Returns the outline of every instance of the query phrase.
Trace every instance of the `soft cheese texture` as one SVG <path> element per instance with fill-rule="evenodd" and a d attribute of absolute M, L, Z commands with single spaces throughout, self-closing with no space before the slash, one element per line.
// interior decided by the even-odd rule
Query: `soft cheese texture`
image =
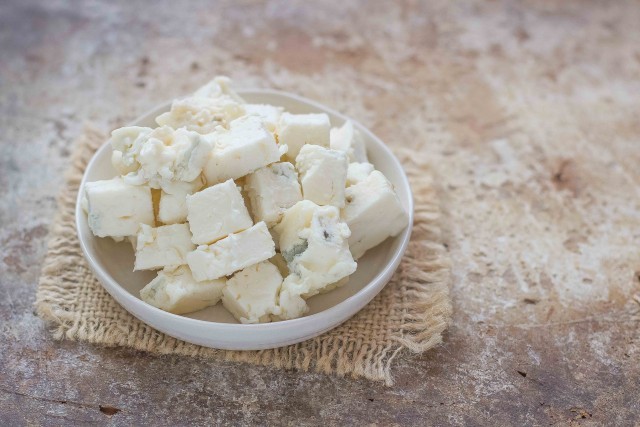
<path fill-rule="evenodd" d="M 197 179 L 191 182 L 173 182 L 168 185 L 163 185 L 158 210 L 158 220 L 164 224 L 173 224 L 186 222 L 188 213 L 186 201 L 186 197 L 200 190 L 205 184 L 203 176 L 199 176 Z"/>
<path fill-rule="evenodd" d="M 135 235 L 141 223 L 150 225 L 154 225 L 154 214 L 150 188 L 146 186 L 134 186 L 126 184 L 120 176 L 113 179 L 86 183 L 84 188 L 87 200 L 88 218 L 88 223 L 93 234 L 99 237 L 113 237 L 119 240 L 125 237 Z"/>
<path fill-rule="evenodd" d="M 228 281 L 223 293 L 222 300 L 224 307 L 232 313 L 236 319 L 243 323 L 261 323 L 271 321 L 272 317 L 280 314 L 278 298 L 283 279 L 277 267 L 269 262 L 264 261 L 246 268 L 236 273 Z"/>
<path fill-rule="evenodd" d="M 307 309 L 304 299 L 317 294 L 326 287 L 335 283 L 355 272 L 357 265 L 353 259 L 348 247 L 347 240 L 350 234 L 348 226 L 340 220 L 339 210 L 333 206 L 319 206 L 308 200 L 303 200 L 286 211 L 281 222 L 275 227 L 280 237 L 280 246 L 282 254 L 287 262 L 290 273 L 283 282 L 280 299 L 283 318 L 293 318 L 301 316 Z"/>
<path fill-rule="evenodd" d="M 244 106 L 246 115 L 256 116 L 260 118 L 263 122 L 266 128 L 271 132 L 275 132 L 279 120 L 284 108 L 266 104 L 245 104 Z"/>
<path fill-rule="evenodd" d="M 194 251 L 187 254 L 187 262 L 197 280 L 211 280 L 226 276 L 256 263 L 266 260 L 275 255 L 274 243 L 264 222 L 260 222 L 250 228 L 239 233 L 233 234 L 208 246 L 200 246 Z"/>
<path fill-rule="evenodd" d="M 140 291 L 141 299 L 149 304 L 166 311 L 177 314 L 184 314 L 200 310 L 218 303 L 226 283 L 226 279 L 221 279 L 209 281 L 195 281 L 188 267 L 182 266 L 175 269 L 166 269 L 159 272 L 157 277 L 148 284 Z"/>
<path fill-rule="evenodd" d="M 349 246 L 354 258 L 358 259 L 369 249 L 379 244 L 388 237 L 398 235 L 408 224 L 408 215 L 404 210 L 391 184 L 380 171 L 372 171 L 366 179 L 346 189 L 346 199 L 347 203 L 341 214 L 351 230 L 351 236 L 349 240 Z"/>
<path fill-rule="evenodd" d="M 177 224 L 162 226 L 155 228 L 141 223 L 136 242 L 136 256 L 134 270 L 143 270 L 163 268 L 169 266 L 177 266 L 186 264 L 186 254 L 195 249 L 195 245 L 191 242 L 191 234 L 187 224 Z"/>
<path fill-rule="evenodd" d="M 264 125 L 259 117 L 253 116 L 245 116 L 231 122 L 229 129 L 219 128 L 207 137 L 212 143 L 214 147 L 205 167 L 204 172 L 207 182 L 213 184 L 230 179 L 237 179 L 271 163 L 279 161 L 281 155 L 280 148 L 276 143 L 275 137 Z"/>
<path fill-rule="evenodd" d="M 233 180 L 229 180 L 186 197 L 188 215 L 187 216 L 191 232 L 193 234 L 192 241 L 197 244 L 206 244 L 211 243 L 232 233 L 246 229 L 252 226 L 253 222 L 245 205 L 242 195 Z"/>
<path fill-rule="evenodd" d="M 227 127 L 231 121 L 244 115 L 245 111 L 243 106 L 228 96 L 215 97 L 211 98 L 193 96 L 188 98 L 173 101 L 170 111 L 159 115 L 156 119 L 156 123 L 161 126 L 168 126 L 175 129 L 182 128 L 202 134 L 207 134 L 213 132 L 217 126 L 222 126 Z"/>
<path fill-rule="evenodd" d="M 340 208 L 344 206 L 345 202 L 345 188 L 347 176 L 348 161 L 346 156 L 343 152 L 329 149 L 316 145 L 304 145 L 300 151 L 296 159 L 296 166 L 299 172 L 303 195 L 305 199 L 310 200 L 319 205 L 332 205 Z"/>
<path fill-rule="evenodd" d="M 268 227 L 271 227 L 279 221 L 284 211 L 302 199 L 302 195 L 297 173 L 292 164 L 287 162 L 278 162 L 259 169 L 245 178 L 245 184 L 244 188 L 249 198 L 253 215 L 256 221 L 265 221 Z"/>
<path fill-rule="evenodd" d="M 375 169 L 371 163 L 359 163 L 355 162 L 353 163 L 349 163 L 349 167 L 347 169 L 347 179 L 346 186 L 349 187 L 360 182 L 365 180 Z"/>
<path fill-rule="evenodd" d="M 211 143 L 197 133 L 183 128 L 175 130 L 168 126 L 163 126 L 149 131 L 144 128 L 123 128 L 113 132 L 111 142 L 114 150 L 122 154 L 111 157 L 118 170 L 132 170 L 123 176 L 126 183 L 137 185 L 147 184 L 154 188 L 158 189 L 175 181 L 191 182 L 198 177 L 207 161 L 208 155 L 211 150 Z"/>
<path fill-rule="evenodd" d="M 293 114 L 285 112 L 280 117 L 277 127 L 277 132 L 280 144 L 285 144 L 289 148 L 285 157 L 291 161 L 295 159 L 303 145 L 308 144 L 318 145 L 329 148 L 329 143 L 330 121 L 328 115 L 323 113 L 319 114 Z"/>
<path fill-rule="evenodd" d="M 348 157 L 351 162 L 358 162 L 363 163 L 368 162 L 365 143 L 363 138 L 350 120 L 348 120 L 339 128 L 332 128 L 330 132 L 330 148 L 344 152 Z"/>

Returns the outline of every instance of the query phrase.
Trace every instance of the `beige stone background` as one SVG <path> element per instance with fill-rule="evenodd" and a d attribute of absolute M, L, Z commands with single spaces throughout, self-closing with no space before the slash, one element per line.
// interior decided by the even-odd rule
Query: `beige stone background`
<path fill-rule="evenodd" d="M 185 424 L 394 425 L 635 425 L 640 418 L 640 2 L 552 1 L 505 2 L 257 1 L 218 2 L 58 1 L 4 0 L 0 4 L 0 416 L 1 425 L 181 425 Z M 332 106 L 363 122 L 390 144 L 402 144 L 428 154 L 429 168 L 439 183 L 447 245 L 454 263 L 453 302 L 456 314 L 442 346 L 422 356 L 400 360 L 394 371 L 396 383 L 390 388 L 367 381 L 176 357 L 152 357 L 132 351 L 53 341 L 32 309 L 48 229 L 73 139 L 88 120 L 107 132 L 162 101 L 186 93 L 220 72 L 230 75 L 242 86 L 269 86 L 297 92 Z"/>

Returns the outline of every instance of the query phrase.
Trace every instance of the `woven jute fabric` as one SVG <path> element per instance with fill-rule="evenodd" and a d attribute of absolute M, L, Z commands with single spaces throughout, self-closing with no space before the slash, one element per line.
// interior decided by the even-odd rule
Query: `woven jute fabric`
<path fill-rule="evenodd" d="M 229 351 L 212 349 L 187 343 L 159 332 L 132 316 L 105 291 L 85 262 L 76 234 L 74 212 L 77 193 L 86 165 L 98 147 L 106 141 L 105 135 L 88 126 L 75 144 L 71 165 L 58 201 L 58 212 L 51 229 L 49 246 L 39 283 L 36 301 L 37 314 L 50 325 L 54 338 L 88 342 L 106 346 L 122 346 L 157 354 L 174 354 L 257 364 L 282 369 L 312 370 L 328 374 L 347 375 L 392 383 L 391 369 L 394 361 L 404 352 L 422 353 L 441 343 L 451 312 L 449 294 L 450 262 L 441 241 L 438 223 L 439 208 L 432 180 L 420 153 L 401 149 L 396 151 L 410 179 L 415 200 L 415 218 L 412 238 L 399 268 L 382 292 L 362 310 L 348 321 L 321 336 L 288 347 L 258 351 Z"/>

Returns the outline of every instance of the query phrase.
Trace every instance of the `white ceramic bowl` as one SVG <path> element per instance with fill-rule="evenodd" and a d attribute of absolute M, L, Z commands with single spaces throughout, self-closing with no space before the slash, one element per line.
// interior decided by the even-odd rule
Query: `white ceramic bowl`
<path fill-rule="evenodd" d="M 411 227 L 407 227 L 400 235 L 389 239 L 377 247 L 367 252 L 358 262 L 358 268 L 344 287 L 308 299 L 310 310 L 306 317 L 271 323 L 246 325 L 240 324 L 220 304 L 188 315 L 175 315 L 156 308 L 139 299 L 139 291 L 155 276 L 155 272 L 133 272 L 134 253 L 128 242 L 115 243 L 112 239 L 95 237 L 89 229 L 86 215 L 82 210 L 79 196 L 76 208 L 76 225 L 81 246 L 88 263 L 109 294 L 129 312 L 145 323 L 169 335 L 182 340 L 209 347 L 233 350 L 254 350 L 279 347 L 300 342 L 332 329 L 354 315 L 376 296 L 387 283 L 398 266 L 405 251 L 411 235 Z M 354 120 L 354 125 L 360 130 L 366 142 L 369 158 L 376 168 L 384 173 L 395 187 L 401 202 L 410 217 L 409 225 L 413 223 L 413 201 L 408 180 L 399 162 L 382 141 Z M 238 92 L 248 102 L 278 105 L 293 113 L 325 112 L 329 115 L 333 126 L 342 125 L 347 118 L 331 109 L 310 100 L 288 93 L 271 90 L 244 90 Z M 112 149 L 106 142 L 97 152 L 88 165 L 81 184 L 80 195 L 86 182 L 112 178 L 117 175 L 110 162 Z M 132 125 L 155 127 L 154 118 L 161 113 L 169 110 L 170 103 L 165 103 L 136 120 Z"/>

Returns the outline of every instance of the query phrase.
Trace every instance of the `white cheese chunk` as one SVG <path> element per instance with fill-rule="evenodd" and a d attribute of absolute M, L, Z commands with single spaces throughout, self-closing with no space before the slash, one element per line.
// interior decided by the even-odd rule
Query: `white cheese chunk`
<path fill-rule="evenodd" d="M 232 83 L 231 79 L 225 76 L 218 76 L 194 92 L 193 97 L 216 98 L 227 96 L 234 100 L 236 102 L 242 104 L 245 102 L 231 87 Z"/>
<path fill-rule="evenodd" d="M 259 117 L 263 122 L 268 130 L 272 132 L 275 132 L 278 121 L 283 111 L 284 108 L 266 104 L 244 104 L 246 115 L 250 115 Z"/>
<path fill-rule="evenodd" d="M 349 119 L 339 128 L 332 128 L 330 132 L 330 148 L 336 150 L 346 153 L 350 161 L 364 163 L 368 162 L 365 143 L 359 131 L 354 128 L 353 124 Z"/>
<path fill-rule="evenodd" d="M 222 304 L 242 323 L 261 323 L 270 322 L 273 316 L 278 316 L 280 312 L 278 297 L 283 279 L 277 267 L 268 261 L 264 261 L 246 268 L 236 273 L 228 280 L 222 296 Z"/>
<path fill-rule="evenodd" d="M 366 179 L 369 175 L 375 169 L 373 165 L 368 163 L 351 162 L 348 166 L 347 172 L 346 187 L 356 184 Z"/>
<path fill-rule="evenodd" d="M 292 164 L 287 162 L 274 163 L 258 170 L 246 177 L 244 188 L 249 197 L 253 215 L 256 221 L 265 221 L 268 227 L 271 227 L 279 221 L 284 211 L 302 199 L 302 195 L 296 171 Z"/>
<path fill-rule="evenodd" d="M 221 126 L 228 127 L 230 122 L 235 119 L 244 115 L 245 111 L 243 106 L 228 96 L 223 96 L 214 98 L 196 97 L 191 97 L 173 101 L 169 112 L 165 112 L 154 119 L 159 126 L 168 126 L 174 129 L 183 128 L 203 134 L 207 134 L 213 132 L 217 126 Z"/>
<path fill-rule="evenodd" d="M 246 229 L 252 226 L 253 222 L 245 205 L 240 191 L 232 179 L 185 197 L 188 211 L 187 217 L 192 235 L 192 241 L 197 244 L 209 244 L 232 233 Z"/>
<path fill-rule="evenodd" d="M 148 284 L 140 291 L 141 299 L 150 305 L 175 314 L 184 314 L 200 310 L 218 303 L 222 295 L 223 289 L 226 284 L 226 278 L 209 281 L 195 281 L 188 267 L 182 266 L 175 269 L 166 269 L 159 272 L 157 277 Z"/>
<path fill-rule="evenodd" d="M 392 185 L 380 171 L 372 171 L 366 179 L 346 189 L 346 205 L 341 214 L 351 230 L 351 236 L 349 240 L 349 246 L 354 258 L 358 259 L 369 249 L 381 243 L 388 237 L 398 235 L 408 225 L 408 215 L 404 210 L 396 194 Z"/>
<path fill-rule="evenodd" d="M 189 131 L 183 128 L 175 130 L 167 126 L 163 126 L 147 132 L 142 128 L 122 128 L 113 132 L 111 142 L 114 150 L 122 153 L 111 158 L 119 163 L 115 168 L 122 171 L 133 170 L 124 176 L 125 182 L 135 185 L 149 184 L 153 188 L 158 189 L 175 181 L 181 181 L 190 182 L 196 179 L 201 173 L 212 147 L 210 142 L 195 132 Z M 138 137 L 133 138 L 137 131 Z"/>
<path fill-rule="evenodd" d="M 280 159 L 281 153 L 273 134 L 267 129 L 259 118 L 254 116 L 245 116 L 231 122 L 229 130 L 218 127 L 217 131 L 207 136 L 213 142 L 214 147 L 205 167 L 204 172 L 208 184 L 213 184 L 231 179 L 237 179 L 271 163 L 276 162 Z"/>
<path fill-rule="evenodd" d="M 134 186 L 126 184 L 120 176 L 113 179 L 86 183 L 84 188 L 87 200 L 88 218 L 88 224 L 94 235 L 101 237 L 109 236 L 119 239 L 136 234 L 141 223 L 153 225 L 155 221 L 151 193 L 149 186 Z"/>
<path fill-rule="evenodd" d="M 158 269 L 166 267 L 173 267 L 186 264 L 186 254 L 194 250 L 195 246 L 191 240 L 191 234 L 187 224 L 177 224 L 161 226 L 156 228 L 151 227 L 145 224 L 141 224 L 140 229 L 137 235 L 134 271 L 139 270 Z"/>
<path fill-rule="evenodd" d="M 292 114 L 285 112 L 281 116 L 278 122 L 276 133 L 280 144 L 286 144 L 288 148 L 286 155 L 287 159 L 294 160 L 298 154 L 303 145 L 308 144 L 318 145 L 329 148 L 330 119 L 327 114 Z"/>
<path fill-rule="evenodd" d="M 186 197 L 200 190 L 205 184 L 202 176 L 191 182 L 183 182 L 181 181 L 173 182 L 168 185 L 163 185 L 159 204 L 158 217 L 159 221 L 165 224 L 169 224 L 182 223 L 186 221 L 188 212 L 186 201 Z"/>
<path fill-rule="evenodd" d="M 357 265 L 354 261 L 347 245 L 347 239 L 350 234 L 348 226 L 340 220 L 339 210 L 333 206 L 319 206 L 308 200 L 303 200 L 286 211 L 281 221 L 275 228 L 279 235 L 281 252 L 287 262 L 290 273 L 284 281 L 281 292 L 280 303 L 283 318 L 293 318 L 301 316 L 307 309 L 304 299 L 317 294 L 329 285 L 332 285 L 355 272 Z"/>
<path fill-rule="evenodd" d="M 249 266 L 268 259 L 275 254 L 274 243 L 264 222 L 260 222 L 255 225 L 239 233 L 232 234 L 208 246 L 203 245 L 187 255 L 187 261 L 196 280 L 211 280 L 226 276 Z"/>
<path fill-rule="evenodd" d="M 302 187 L 302 191 L 305 199 L 310 200 L 319 205 L 332 205 L 340 208 L 344 206 L 345 200 L 345 189 L 347 174 L 348 163 L 346 155 L 342 152 L 325 148 L 317 145 L 305 145 L 300 151 L 296 159 L 296 166 L 300 174 L 300 180 Z"/>

